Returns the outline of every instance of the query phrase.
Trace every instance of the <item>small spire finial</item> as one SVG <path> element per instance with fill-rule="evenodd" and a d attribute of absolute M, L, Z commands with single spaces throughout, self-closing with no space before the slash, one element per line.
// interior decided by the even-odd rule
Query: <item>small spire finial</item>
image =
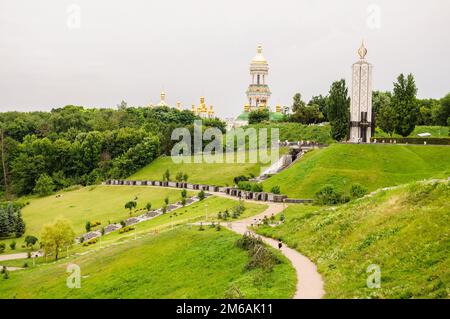
<path fill-rule="evenodd" d="M 358 50 L 358 54 L 359 54 L 361 60 L 363 60 L 365 57 L 367 53 L 367 49 L 366 49 L 364 44 L 364 40 L 363 39 L 360 47 Z"/>
<path fill-rule="evenodd" d="M 257 53 L 261 54 L 262 52 L 262 46 L 260 45 L 258 45 L 257 49 Z"/>

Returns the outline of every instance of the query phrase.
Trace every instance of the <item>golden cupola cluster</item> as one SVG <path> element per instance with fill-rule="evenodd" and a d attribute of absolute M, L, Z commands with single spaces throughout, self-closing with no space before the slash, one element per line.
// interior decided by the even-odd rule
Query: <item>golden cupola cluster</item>
<path fill-rule="evenodd" d="M 205 102 L 205 98 L 204 97 L 200 97 L 200 103 L 197 107 L 193 104 L 191 109 L 193 113 L 203 118 L 214 118 L 215 114 L 213 107 L 213 105 L 210 105 L 209 108 L 207 106 Z"/>

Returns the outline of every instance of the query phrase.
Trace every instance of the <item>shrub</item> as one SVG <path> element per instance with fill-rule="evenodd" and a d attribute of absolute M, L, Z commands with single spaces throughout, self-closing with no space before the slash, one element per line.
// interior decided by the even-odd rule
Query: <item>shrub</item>
<path fill-rule="evenodd" d="M 252 191 L 255 192 L 263 192 L 263 186 L 262 184 L 254 183 L 251 188 Z"/>
<path fill-rule="evenodd" d="M 323 187 L 315 194 L 316 200 L 316 202 L 321 205 L 333 205 L 338 204 L 342 202 L 342 195 L 340 192 L 336 191 L 334 187 L 330 185 L 327 185 Z"/>
<path fill-rule="evenodd" d="M 99 240 L 99 238 L 97 237 L 95 238 L 93 238 L 89 240 L 88 241 L 83 243 L 83 246 L 87 246 L 92 245 L 98 242 Z"/>
<path fill-rule="evenodd" d="M 222 219 L 222 212 L 219 211 L 217 217 L 218 219 Z"/>
<path fill-rule="evenodd" d="M 243 175 L 239 175 L 239 176 L 234 177 L 233 182 L 234 180 L 235 185 L 237 185 L 240 183 L 238 182 L 247 181 L 249 180 L 249 178 Z"/>
<path fill-rule="evenodd" d="M 184 196 L 181 200 L 181 205 L 184 207 L 186 204 L 186 199 Z"/>
<path fill-rule="evenodd" d="M 252 184 L 246 181 L 240 181 L 238 184 L 238 188 L 242 190 L 249 191 L 251 191 L 252 187 Z"/>
<path fill-rule="evenodd" d="M 276 255 L 266 247 L 263 245 L 256 245 L 249 250 L 250 257 L 251 256 L 250 260 L 246 266 L 247 269 L 251 269 L 259 267 L 266 271 L 271 271 L 276 264 L 280 263 L 280 261 Z"/>
<path fill-rule="evenodd" d="M 221 225 L 218 223 L 216 226 L 216 231 L 220 231 L 221 229 Z"/>
<path fill-rule="evenodd" d="M 187 197 L 187 193 L 186 189 L 183 189 L 181 192 L 181 196 L 182 198 L 186 198 Z"/>
<path fill-rule="evenodd" d="M 151 202 L 148 202 L 146 205 L 146 210 L 149 211 L 150 211 L 152 206 Z"/>
<path fill-rule="evenodd" d="M 169 198 L 167 197 L 164 198 L 164 202 L 167 206 L 169 203 Z"/>
<path fill-rule="evenodd" d="M 358 183 L 354 183 L 356 184 L 352 184 L 350 190 L 350 196 L 353 198 L 358 198 L 362 197 L 367 194 L 367 188 Z"/>
<path fill-rule="evenodd" d="M 90 232 L 91 229 L 91 225 L 90 221 L 87 221 L 85 225 L 86 232 Z"/>
<path fill-rule="evenodd" d="M 205 198 L 205 193 L 202 189 L 198 194 L 199 195 L 197 195 L 200 201 L 204 200 Z"/>
<path fill-rule="evenodd" d="M 286 221 L 285 220 L 285 216 L 282 212 L 282 214 L 280 214 L 279 220 L 282 222 Z"/>
<path fill-rule="evenodd" d="M 10 246 L 11 250 L 15 250 L 16 248 L 16 243 L 17 242 L 13 241 L 8 245 Z"/>
<path fill-rule="evenodd" d="M 249 250 L 256 246 L 257 245 L 262 245 L 263 243 L 261 238 L 253 235 L 244 234 L 244 235 L 235 242 L 235 246 L 245 250 Z"/>
<path fill-rule="evenodd" d="M 6 247 L 7 246 L 3 243 L 0 243 L 0 254 L 4 252 Z"/>
<path fill-rule="evenodd" d="M 134 230 L 135 228 L 131 226 L 126 226 L 122 228 L 119 231 L 120 234 L 128 232 Z"/>
<path fill-rule="evenodd" d="M 280 187 L 277 185 L 273 187 L 272 186 L 271 193 L 276 194 L 280 194 L 281 192 Z"/>
<path fill-rule="evenodd" d="M 162 208 L 160 209 L 162 209 L 162 213 L 165 214 L 167 211 L 167 204 L 163 204 Z"/>
<path fill-rule="evenodd" d="M 28 264 L 29 263 L 25 262 L 24 261 L 23 268 L 28 268 Z"/>

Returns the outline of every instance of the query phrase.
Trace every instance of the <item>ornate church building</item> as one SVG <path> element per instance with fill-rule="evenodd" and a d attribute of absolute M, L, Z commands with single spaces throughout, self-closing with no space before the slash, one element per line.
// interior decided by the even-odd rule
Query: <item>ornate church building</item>
<path fill-rule="evenodd" d="M 369 142 L 372 134 L 372 128 L 373 124 L 372 117 L 372 65 L 365 60 L 367 51 L 363 42 L 358 50 L 360 60 L 352 65 L 352 91 L 351 96 L 349 141 L 355 143 L 363 142 L 364 143 Z"/>
<path fill-rule="evenodd" d="M 252 111 L 258 109 L 263 109 L 267 108 L 268 101 L 270 97 L 271 93 L 269 88 L 267 84 L 268 72 L 269 69 L 268 64 L 262 53 L 262 47 L 259 45 L 257 48 L 257 53 L 251 62 L 250 67 L 251 83 L 247 89 L 246 93 L 248 100 L 248 104 L 244 106 L 246 112 Z"/>

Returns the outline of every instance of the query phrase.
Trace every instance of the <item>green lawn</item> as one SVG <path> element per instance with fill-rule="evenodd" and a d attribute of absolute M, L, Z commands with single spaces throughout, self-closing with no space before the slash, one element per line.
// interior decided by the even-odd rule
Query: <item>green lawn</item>
<path fill-rule="evenodd" d="M 259 162 L 251 163 L 248 159 L 249 152 L 246 152 L 247 160 L 243 163 L 238 163 L 234 161 L 231 163 L 207 163 L 203 161 L 200 163 L 194 163 L 193 157 L 182 157 L 190 160 L 190 163 L 174 163 L 170 156 L 166 156 L 158 158 L 150 164 L 128 178 L 131 180 L 161 180 L 164 173 L 168 168 L 170 172 L 173 181 L 177 173 L 180 172 L 187 173 L 189 177 L 188 182 L 194 183 L 215 185 L 222 186 L 230 186 L 234 185 L 233 178 L 240 175 L 251 176 L 259 176 L 261 172 L 261 168 L 268 166 Z M 225 162 L 225 158 L 221 155 L 206 156 L 208 162 L 221 157 Z M 252 153 L 256 156 L 258 152 L 254 151 Z M 280 148 L 280 155 L 283 151 Z M 241 153 L 236 152 L 236 155 Z"/>
<path fill-rule="evenodd" d="M 235 286 L 242 292 L 245 298 L 291 298 L 295 290 L 295 271 L 286 259 L 279 254 L 282 263 L 275 266 L 272 272 L 264 272 L 259 269 L 244 270 L 249 258 L 247 252 L 236 247 L 234 243 L 239 236 L 225 229 L 218 231 L 208 228 L 200 232 L 197 227 L 183 227 L 174 230 L 136 240 L 131 240 L 120 245 L 108 247 L 92 253 L 70 259 L 70 262 L 81 266 L 81 289 L 69 289 L 66 285 L 67 276 L 66 267 L 69 261 L 65 259 L 54 264 L 49 264 L 10 273 L 10 279 L 0 278 L 0 298 L 182 298 L 223 298 L 231 285 Z"/>
<path fill-rule="evenodd" d="M 56 218 L 64 218 L 69 220 L 72 224 L 73 228 L 77 234 L 85 233 L 85 225 L 87 221 L 97 221 L 101 222 L 103 226 L 109 224 L 109 222 L 117 222 L 125 219 L 129 217 L 129 211 L 124 208 L 125 203 L 137 197 L 138 210 L 145 207 L 147 202 L 151 202 L 153 208 L 158 208 L 163 205 L 165 197 L 169 197 L 169 202 L 172 203 L 179 201 L 181 197 L 181 190 L 144 186 L 107 186 L 100 185 L 86 187 L 75 190 L 58 193 L 63 196 L 57 199 L 55 194 L 50 196 L 30 199 L 30 204 L 22 209 L 23 218 L 26 224 L 26 232 L 25 236 L 29 234 L 39 237 L 40 232 L 44 224 L 53 222 Z M 4 253 L 14 253 L 8 246 L 13 239 L 8 239 L 1 241 L 7 243 L 7 249 Z M 18 244 L 16 249 L 19 250 L 24 238 L 14 239 Z M 194 192 L 188 192 L 189 196 L 194 195 Z M 141 214 L 144 211 L 140 211 L 135 214 Z"/>
<path fill-rule="evenodd" d="M 409 136 L 410 137 L 420 137 L 416 134 L 425 133 L 430 133 L 431 135 L 430 137 L 441 137 L 449 138 L 449 127 L 443 126 L 416 126 L 414 130 Z M 378 128 L 377 127 L 376 132 L 374 137 L 389 137 L 391 136 L 380 129 Z M 395 137 L 399 137 L 400 138 L 401 136 L 397 134 L 392 135 Z"/>
<path fill-rule="evenodd" d="M 306 125 L 298 123 L 290 122 L 285 122 L 275 123 L 270 123 L 253 124 L 246 127 L 258 129 L 263 128 L 279 128 L 279 136 L 281 141 L 289 140 L 290 141 L 302 141 L 300 140 L 308 141 L 306 140 L 317 142 L 324 144 L 328 144 L 335 143 L 330 134 L 330 124 L 316 125 Z M 268 134 L 270 137 L 270 132 Z"/>
<path fill-rule="evenodd" d="M 315 193 L 326 184 L 330 184 L 346 192 L 353 183 L 359 183 L 367 187 L 370 191 L 380 188 L 430 178 L 445 178 L 450 176 L 450 147 L 444 146 L 430 146 L 378 145 L 333 144 L 326 148 L 311 151 L 295 164 L 284 171 L 270 178 L 263 183 L 265 189 L 270 189 L 276 185 L 280 185 L 282 193 L 295 198 L 313 198 Z"/>
<path fill-rule="evenodd" d="M 324 278 L 327 298 L 449 298 L 450 283 L 450 183 L 444 183 L 424 185 L 415 184 L 388 191 L 382 191 L 373 196 L 338 207 L 334 210 L 311 206 L 292 205 L 285 211 L 286 223 L 277 227 L 264 226 L 257 231 L 261 234 L 279 238 L 309 257 L 318 265 L 318 269 Z M 381 289 L 367 288 L 366 281 L 368 276 L 367 267 L 372 264 L 379 265 L 381 273 Z"/>

